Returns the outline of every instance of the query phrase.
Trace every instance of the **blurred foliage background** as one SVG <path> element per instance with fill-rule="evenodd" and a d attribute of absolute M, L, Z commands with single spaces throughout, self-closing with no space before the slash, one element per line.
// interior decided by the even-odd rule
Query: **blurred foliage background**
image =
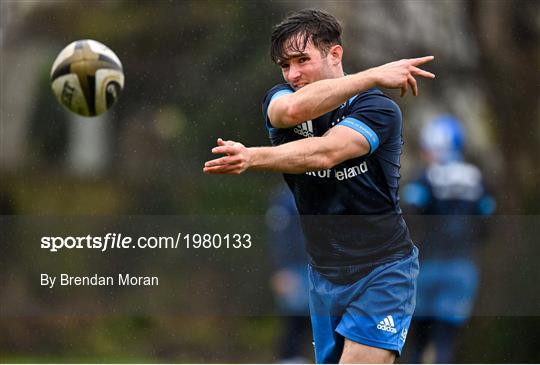
<path fill-rule="evenodd" d="M 539 362 L 537 344 L 540 309 L 537 230 L 540 210 L 540 116 L 540 7 L 538 1 L 300 1 L 296 2 L 272 1 L 1 1 L 1 106 L 0 185 L 2 214 L 31 216 L 86 215 L 264 215 L 272 188 L 281 180 L 278 174 L 251 172 L 239 177 L 204 176 L 201 169 L 218 137 L 238 140 L 250 146 L 269 144 L 259 108 L 265 91 L 282 80 L 279 69 L 268 58 L 271 27 L 290 11 L 307 7 L 320 7 L 335 14 L 343 22 L 346 72 L 350 73 L 401 58 L 433 54 L 437 60 L 426 68 L 438 75 L 433 82 L 420 81 L 420 97 L 397 98 L 403 110 L 406 142 L 401 174 L 406 181 L 419 166 L 418 132 L 428 119 L 441 112 L 453 113 L 463 121 L 468 135 L 467 156 L 482 167 L 498 203 L 498 214 L 527 218 L 494 226 L 489 243 L 481 250 L 483 281 L 478 305 L 482 314 L 472 319 L 459 345 L 458 362 Z M 64 362 L 92 361 L 123 362 L 272 362 L 275 336 L 280 324 L 275 316 L 224 316 L 8 316 L 3 311 L 0 335 L 1 361 Z M 73 40 L 92 38 L 109 46 L 122 60 L 127 84 L 118 104 L 101 118 L 80 119 L 60 108 L 49 88 L 49 70 L 58 52 Z M 2 276 L 13 272 L 18 252 L 2 244 Z M 1 300 L 8 302 L 20 288 L 2 285 Z M 266 286 L 267 270 L 249 277 Z M 266 259 L 263 249 L 259 258 L 264 268 Z M 2 225 L 3 234 L 11 228 Z"/>

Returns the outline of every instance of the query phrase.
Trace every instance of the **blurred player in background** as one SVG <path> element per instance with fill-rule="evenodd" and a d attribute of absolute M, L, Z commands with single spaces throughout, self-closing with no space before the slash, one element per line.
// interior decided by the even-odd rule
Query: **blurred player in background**
<path fill-rule="evenodd" d="M 342 64 L 341 25 L 333 16 L 320 10 L 306 9 L 290 15 L 273 29 L 271 44 L 271 58 L 280 67 L 286 83 L 278 84 L 269 90 L 263 99 L 263 115 L 273 147 L 246 147 L 239 142 L 219 140 L 211 153 L 226 155 L 205 163 L 204 172 L 212 174 L 239 174 L 251 168 L 281 172 L 294 196 L 301 217 L 309 259 L 310 307 L 316 362 L 322 363 L 353 362 L 392 362 L 402 349 L 415 305 L 416 279 L 418 272 L 418 251 L 411 239 L 400 209 L 398 196 L 402 125 L 401 112 L 398 105 L 376 87 L 400 89 L 403 96 L 410 87 L 414 96 L 418 94 L 416 77 L 432 78 L 436 76 L 418 67 L 432 60 L 432 56 L 397 61 L 361 72 L 345 75 Z"/>
<path fill-rule="evenodd" d="M 420 178 L 404 187 L 402 196 L 408 213 L 430 215 L 421 219 L 420 227 L 414 227 L 415 236 L 420 244 L 421 271 L 418 280 L 417 306 L 410 333 L 412 344 L 409 348 L 411 355 L 410 362 L 417 363 L 424 359 L 428 362 L 443 363 L 453 363 L 453 349 L 457 331 L 470 317 L 479 281 L 478 269 L 474 261 L 475 250 L 482 239 L 483 231 L 478 215 L 488 215 L 493 213 L 495 206 L 494 199 L 486 192 L 480 168 L 463 160 L 464 132 L 460 122 L 453 116 L 443 115 L 434 119 L 423 128 L 421 135 L 422 152 L 427 165 Z M 433 350 L 430 355 L 425 356 L 428 348 Z"/>
<path fill-rule="evenodd" d="M 306 346 L 306 339 L 310 330 L 308 292 L 307 259 L 305 248 L 305 243 L 298 212 L 292 194 L 286 186 L 281 185 L 271 196 L 271 200 L 266 215 L 266 219 L 268 230 L 269 251 L 271 255 L 274 272 L 271 278 L 271 284 L 283 321 L 283 330 L 280 335 L 279 341 L 278 358 L 280 363 L 305 363 L 309 362 L 304 353 Z"/>

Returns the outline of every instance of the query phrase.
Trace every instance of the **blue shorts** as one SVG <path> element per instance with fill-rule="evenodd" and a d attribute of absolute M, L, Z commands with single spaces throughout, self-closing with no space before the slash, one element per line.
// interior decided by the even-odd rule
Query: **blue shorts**
<path fill-rule="evenodd" d="M 310 295 L 310 308 L 316 359 L 316 363 L 338 363 L 343 350 L 344 338 L 370 346 L 395 351 L 399 355 L 402 350 L 415 307 L 416 291 L 416 280 L 419 272 L 418 249 L 414 247 L 411 255 L 400 260 L 382 265 L 358 281 L 352 284 L 342 285 L 334 284 L 319 274 L 316 270 L 309 266 Z"/>
<path fill-rule="evenodd" d="M 416 313 L 416 317 L 433 318 L 456 325 L 463 325 L 470 317 L 477 291 L 479 279 L 478 269 L 472 260 L 465 258 L 456 258 L 454 259 L 427 259 L 422 262 L 422 271 L 418 278 L 418 289 Z"/>

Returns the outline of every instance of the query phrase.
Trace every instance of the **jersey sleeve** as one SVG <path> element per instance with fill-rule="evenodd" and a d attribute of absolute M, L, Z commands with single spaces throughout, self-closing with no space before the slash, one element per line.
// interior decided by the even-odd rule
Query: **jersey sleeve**
<path fill-rule="evenodd" d="M 408 213 L 421 214 L 426 214 L 428 210 L 433 197 L 432 194 L 431 189 L 424 175 L 422 177 L 405 185 L 402 191 L 402 201 Z"/>
<path fill-rule="evenodd" d="M 291 87 L 287 84 L 280 84 L 275 86 L 267 92 L 263 100 L 262 107 L 263 118 L 264 118 L 266 127 L 268 131 L 271 144 L 275 146 L 288 142 L 287 129 L 282 129 L 273 127 L 269 120 L 268 113 L 268 109 L 271 102 L 285 95 L 290 94 L 294 92 Z"/>
<path fill-rule="evenodd" d="M 369 143 L 370 147 L 369 155 L 376 151 L 380 146 L 388 141 L 392 137 L 400 137 L 392 139 L 392 143 L 397 143 L 401 144 L 401 128 L 402 116 L 398 105 L 389 98 L 380 92 L 376 93 L 374 92 L 366 95 L 358 95 L 352 98 L 348 102 L 348 112 L 340 122 L 339 125 L 348 127 L 363 135 Z"/>
<path fill-rule="evenodd" d="M 495 198 L 491 195 L 486 186 L 482 178 L 482 190 L 483 194 L 477 203 L 477 214 L 488 216 L 493 215 L 496 210 L 497 206 Z"/>
<path fill-rule="evenodd" d="M 287 84 L 280 84 L 275 86 L 267 92 L 264 98 L 262 106 L 263 117 L 265 121 L 265 124 L 269 132 L 276 129 L 270 122 L 268 115 L 268 109 L 271 102 L 285 95 L 290 94 L 294 92 L 292 88 Z"/>

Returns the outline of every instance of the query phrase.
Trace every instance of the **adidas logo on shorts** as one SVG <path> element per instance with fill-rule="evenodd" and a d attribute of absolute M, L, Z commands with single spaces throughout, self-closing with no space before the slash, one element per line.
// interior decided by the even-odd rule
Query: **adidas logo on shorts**
<path fill-rule="evenodd" d="M 397 331 L 394 324 L 393 317 L 390 315 L 388 315 L 382 322 L 381 320 L 377 326 L 377 329 L 393 333 L 397 333 Z"/>

